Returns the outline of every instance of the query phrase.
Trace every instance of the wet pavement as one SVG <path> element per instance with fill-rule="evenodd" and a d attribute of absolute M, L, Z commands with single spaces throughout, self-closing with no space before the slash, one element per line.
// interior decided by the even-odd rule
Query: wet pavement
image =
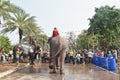
<path fill-rule="evenodd" d="M 118 76 L 119 75 L 112 72 L 107 71 L 96 66 L 91 64 L 75 64 L 77 65 L 69 64 L 65 64 L 65 73 L 64 75 L 60 75 L 59 72 L 59 70 L 56 74 L 52 74 L 48 73 L 50 72 L 50 68 L 49 70 L 48 65 L 47 63 L 42 63 L 38 64 L 34 66 L 29 66 L 23 69 L 13 73 L 2 78 L 0 80 L 119 80 Z"/>

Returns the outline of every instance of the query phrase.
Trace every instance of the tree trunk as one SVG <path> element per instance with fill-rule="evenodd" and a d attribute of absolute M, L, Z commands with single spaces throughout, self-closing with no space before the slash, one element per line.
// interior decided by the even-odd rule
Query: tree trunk
<path fill-rule="evenodd" d="M 22 44 L 22 40 L 23 30 L 19 28 L 19 43 Z"/>

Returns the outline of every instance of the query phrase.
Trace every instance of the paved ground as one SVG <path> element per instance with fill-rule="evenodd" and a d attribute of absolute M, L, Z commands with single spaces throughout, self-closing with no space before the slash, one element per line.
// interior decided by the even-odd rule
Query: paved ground
<path fill-rule="evenodd" d="M 50 71 L 49 67 L 48 69 L 48 64 L 40 63 L 42 64 L 39 64 L 35 66 L 28 66 L 25 68 L 15 72 L 0 79 L 1 80 L 119 80 L 119 76 L 116 73 L 110 72 L 106 70 L 100 68 L 94 65 L 90 64 L 83 64 L 75 65 L 69 64 L 65 64 L 65 75 L 60 75 L 59 72 L 59 70 L 57 74 L 51 74 L 49 73 Z"/>
<path fill-rule="evenodd" d="M 3 64 L 5 65 L 0 65 L 0 73 L 3 72 L 13 69 L 16 67 L 15 64 Z"/>
<path fill-rule="evenodd" d="M 14 63 L 10 63 L 12 64 L 8 64 L 0 65 L 0 78 L 1 78 L 8 75 L 9 74 L 10 74 L 16 71 L 24 68 L 30 65 L 27 63 L 20 63 L 19 66 L 15 66 L 17 65 Z"/>

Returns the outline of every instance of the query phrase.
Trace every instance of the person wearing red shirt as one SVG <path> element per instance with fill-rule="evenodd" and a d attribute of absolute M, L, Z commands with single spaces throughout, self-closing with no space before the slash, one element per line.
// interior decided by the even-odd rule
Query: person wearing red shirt
<path fill-rule="evenodd" d="M 59 30 L 58 32 L 57 28 L 54 28 L 52 37 L 58 36 L 59 34 Z"/>
<path fill-rule="evenodd" d="M 52 36 L 48 39 L 48 43 L 53 37 L 55 37 L 59 35 L 59 32 L 56 27 L 55 27 L 53 31 L 53 32 Z"/>

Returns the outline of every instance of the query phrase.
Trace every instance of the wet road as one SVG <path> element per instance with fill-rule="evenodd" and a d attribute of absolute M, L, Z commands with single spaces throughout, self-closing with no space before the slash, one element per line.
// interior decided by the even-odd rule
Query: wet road
<path fill-rule="evenodd" d="M 59 72 L 55 74 L 51 74 L 49 73 L 50 71 L 48 67 L 48 64 L 42 63 L 40 64 L 39 64 L 35 66 L 28 66 L 28 67 L 16 72 L 2 78 L 0 80 L 119 80 L 118 77 L 118 75 L 111 73 L 107 71 L 101 69 L 91 64 L 81 64 L 75 65 L 69 64 L 65 64 L 65 73 L 64 75 L 60 75 Z"/>

